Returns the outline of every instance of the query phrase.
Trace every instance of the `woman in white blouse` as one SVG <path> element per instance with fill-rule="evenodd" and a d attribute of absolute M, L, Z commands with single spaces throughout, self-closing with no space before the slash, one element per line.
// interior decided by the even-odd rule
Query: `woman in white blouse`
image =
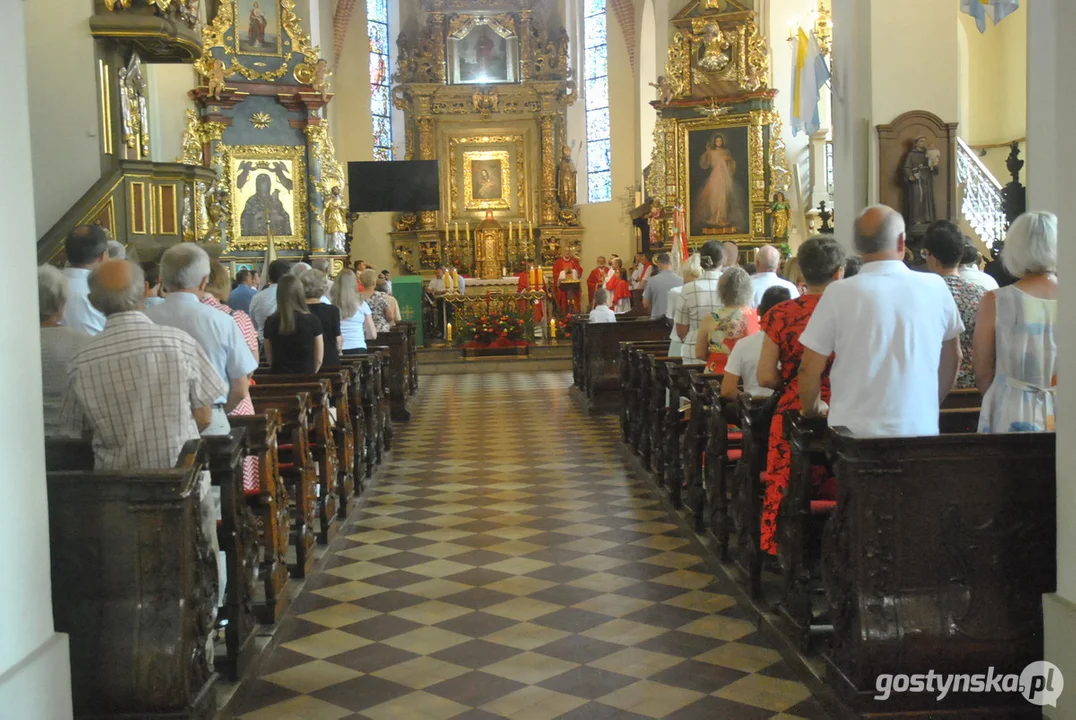
<path fill-rule="evenodd" d="M 377 333 L 369 305 L 361 298 L 355 273 L 349 269 L 345 269 L 337 276 L 330 293 L 331 302 L 340 310 L 341 321 L 342 355 L 362 355 L 367 353 L 367 339 L 376 339 Z"/>
<path fill-rule="evenodd" d="M 685 285 L 699 278 L 702 274 L 701 259 L 699 254 L 695 253 L 688 259 L 680 269 L 680 273 Z M 666 317 L 672 322 L 679 305 L 683 286 L 670 288 L 666 308 Z M 670 346 L 668 354 L 671 357 L 683 357 L 684 344 L 678 336 L 674 323 L 670 336 Z"/>

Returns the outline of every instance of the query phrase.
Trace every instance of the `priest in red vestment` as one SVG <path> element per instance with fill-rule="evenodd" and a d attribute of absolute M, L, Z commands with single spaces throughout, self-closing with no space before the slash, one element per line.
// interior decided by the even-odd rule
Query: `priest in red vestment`
<path fill-rule="evenodd" d="M 597 261 L 597 266 L 588 276 L 586 282 L 588 290 L 588 301 L 593 308 L 593 300 L 596 290 L 600 287 L 604 287 L 608 288 L 610 283 L 615 276 L 614 270 L 606 265 L 606 258 L 603 256 L 598 256 Z"/>
<path fill-rule="evenodd" d="M 645 253 L 638 253 L 635 258 L 635 264 L 631 276 L 631 289 L 636 290 L 643 290 L 652 272 L 652 263 Z"/>
<path fill-rule="evenodd" d="M 561 288 L 560 284 L 562 273 L 574 269 L 576 278 L 580 280 L 583 276 L 583 269 L 579 261 L 570 250 L 566 248 L 558 259 L 554 263 L 552 271 L 556 303 L 560 313 L 563 315 L 567 312 L 568 298 L 565 290 Z M 565 274 L 570 275 L 570 272 Z"/>
<path fill-rule="evenodd" d="M 611 279 L 610 277 L 605 286 L 613 294 L 613 308 L 615 313 L 620 314 L 631 310 L 631 287 L 629 283 L 629 277 L 623 266 L 623 262 L 619 257 L 614 256 Z"/>

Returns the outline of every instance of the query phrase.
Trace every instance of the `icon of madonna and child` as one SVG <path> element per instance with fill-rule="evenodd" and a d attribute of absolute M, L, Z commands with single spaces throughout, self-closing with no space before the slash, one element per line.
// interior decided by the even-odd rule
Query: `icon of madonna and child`
<path fill-rule="evenodd" d="M 748 234 L 749 228 L 748 221 L 747 132 L 747 127 L 713 131 L 708 130 L 692 132 L 689 137 L 689 173 L 691 192 L 691 204 L 689 211 L 692 236 L 728 235 Z"/>

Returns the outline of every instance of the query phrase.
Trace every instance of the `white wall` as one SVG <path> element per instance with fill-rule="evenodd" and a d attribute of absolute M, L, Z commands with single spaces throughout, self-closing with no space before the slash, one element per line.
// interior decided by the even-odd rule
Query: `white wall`
<path fill-rule="evenodd" d="M 36 295 L 36 241 L 31 174 L 30 120 L 27 114 L 27 72 L 22 0 L 0 0 L 0 60 L 5 68 L 8 111 L 0 115 L 0 165 L 6 170 L 0 177 L 0 214 L 4 219 L 5 259 L 16 270 L 0 288 L 0 300 L 8 309 L 1 326 L 5 339 L 21 353 L 5 352 L 0 359 L 6 383 L 4 398 L 8 412 L 0 414 L 0 453 L 5 465 L 0 477 L 0 494 L 9 500 L 0 504 L 0 547 L 7 548 L 3 570 L 5 591 L 0 593 L 0 711 L 4 717 L 64 719 L 72 717 L 67 637 L 54 632 L 52 617 L 47 495 L 42 434 L 41 381 L 38 320 L 32 300 Z"/>
<path fill-rule="evenodd" d="M 73 3 L 68 0 L 33 0 L 24 4 L 27 59 L 30 80 L 29 95 L 36 227 L 35 238 L 47 231 L 101 176 L 97 79 L 93 40 L 87 23 L 94 5 L 90 2 Z M 4 25 L 14 22 L 11 16 L 5 16 Z"/>
<path fill-rule="evenodd" d="M 182 154 L 182 139 L 186 124 L 186 109 L 192 109 L 196 107 L 186 93 L 203 83 L 191 65 L 185 64 L 147 64 L 147 81 L 149 90 L 148 107 L 150 135 L 150 159 L 157 162 L 176 162 Z"/>

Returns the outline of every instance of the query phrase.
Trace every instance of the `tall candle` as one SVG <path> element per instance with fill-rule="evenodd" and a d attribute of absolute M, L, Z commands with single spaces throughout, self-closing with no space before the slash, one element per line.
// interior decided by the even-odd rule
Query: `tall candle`
<path fill-rule="evenodd" d="M 529 240 L 533 241 L 533 222 L 528 221 L 528 234 Z"/>
<path fill-rule="evenodd" d="M 470 230 L 469 221 L 465 223 L 465 239 L 468 240 L 470 239 Z"/>
<path fill-rule="evenodd" d="M 528 283 L 530 289 L 532 290 L 536 287 L 537 283 L 537 276 L 536 269 L 533 265 L 529 270 Z"/>
<path fill-rule="evenodd" d="M 538 265 L 537 270 L 537 283 L 538 289 L 544 289 L 544 272 L 542 267 Z"/>
<path fill-rule="evenodd" d="M 456 221 L 455 223 L 454 221 L 455 242 L 459 243 L 459 236 L 458 221 Z"/>
<path fill-rule="evenodd" d="M 445 232 L 446 240 L 450 239 L 449 224 L 449 223 L 446 219 L 445 224 Z"/>
<path fill-rule="evenodd" d="M 448 323 L 446 327 L 446 342 L 452 343 L 453 338 L 453 327 L 451 323 Z"/>
<path fill-rule="evenodd" d="M 513 223 L 510 221 L 508 224 L 508 240 L 510 243 L 513 239 Z"/>
<path fill-rule="evenodd" d="M 549 324 L 550 338 L 555 340 L 556 336 L 556 320 L 553 318 L 551 318 Z"/>

